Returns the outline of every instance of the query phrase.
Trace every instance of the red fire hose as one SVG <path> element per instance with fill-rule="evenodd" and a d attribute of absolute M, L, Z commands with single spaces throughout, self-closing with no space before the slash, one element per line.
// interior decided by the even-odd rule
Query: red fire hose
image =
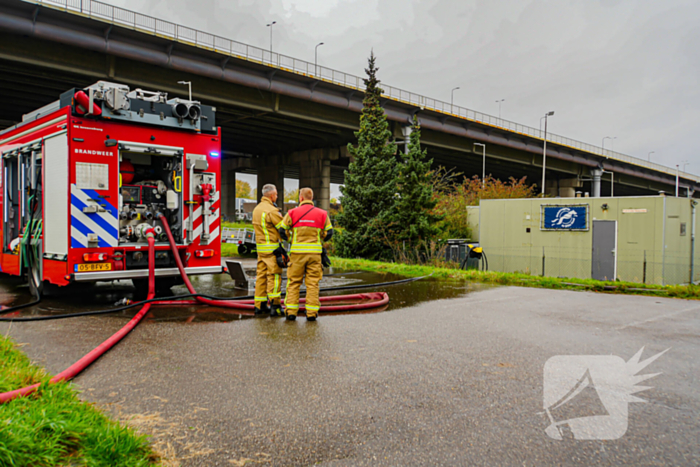
<path fill-rule="evenodd" d="M 76 376 L 125 337 L 130 332 L 135 328 L 148 312 L 152 305 L 196 305 L 202 303 L 215 307 L 231 308 L 239 310 L 235 313 L 246 315 L 253 315 L 254 301 L 250 300 L 228 301 L 211 300 L 198 296 L 196 300 L 160 300 L 145 304 L 141 309 L 128 323 L 112 336 L 68 368 L 51 379 L 50 383 L 70 380 Z M 324 312 L 365 310 L 380 307 L 388 303 L 390 297 L 384 292 L 374 292 L 340 296 L 323 297 L 319 298 L 323 304 L 319 310 Z M 148 229 L 146 233 L 148 244 L 148 255 L 149 287 L 147 300 L 153 299 L 155 295 L 155 242 L 153 229 Z M 171 231 L 165 217 L 160 217 L 169 240 L 172 252 L 181 275 L 187 287 L 191 294 L 197 294 L 186 274 Z M 35 384 L 30 386 L 0 394 L 0 404 L 10 401 L 15 398 L 32 394 L 41 384 Z M 333 305 L 328 305 L 324 303 L 351 302 L 358 302 Z M 300 309 L 305 309 L 304 304 L 306 300 L 302 297 Z"/>
<path fill-rule="evenodd" d="M 151 304 L 147 303 L 141 309 L 129 322 L 116 333 L 67 369 L 52 378 L 49 383 L 52 383 L 72 379 L 120 341 L 124 337 L 139 323 L 150 309 Z M 155 294 L 155 240 L 153 234 L 153 229 L 149 229 L 146 233 L 148 242 L 149 266 L 149 284 L 148 299 L 154 298 Z M 0 403 L 5 403 L 17 397 L 28 395 L 35 391 L 41 384 L 34 384 L 34 385 L 0 394 Z"/>
<path fill-rule="evenodd" d="M 389 300 L 388 294 L 382 292 L 370 293 L 328 297 L 320 297 L 321 306 L 319 312 L 341 311 L 353 311 L 369 309 L 379 307 L 385 305 Z M 191 294 L 197 294 L 187 276 L 173 236 L 165 216 L 161 214 L 159 218 L 162 223 L 170 244 L 171 250 L 181 275 L 186 286 Z M 248 310 L 239 314 L 248 315 L 252 315 L 254 308 L 254 301 L 247 300 L 227 301 L 210 300 L 202 297 L 197 297 L 196 301 L 215 307 L 230 308 L 238 310 Z M 327 306 L 325 303 L 335 301 L 360 301 L 360 303 Z M 300 310 L 305 310 L 304 304 L 306 299 L 300 299 Z M 188 304 L 193 304 L 197 302 L 191 300 Z"/>
<path fill-rule="evenodd" d="M 338 305 L 325 305 L 320 310 L 329 312 L 340 311 L 349 311 L 362 310 L 372 308 L 377 308 L 387 304 L 389 300 L 387 292 L 372 292 L 370 293 L 364 293 L 338 296 L 320 297 L 320 301 L 328 303 L 337 302 L 359 302 L 357 303 L 345 303 Z M 152 305 L 169 305 L 167 306 L 182 305 L 190 306 L 202 304 L 197 300 L 159 300 Z M 238 300 L 233 303 L 244 305 L 254 306 L 254 300 Z M 211 301 L 210 305 L 216 307 L 220 303 L 226 303 L 226 301 Z M 300 298 L 300 304 L 305 304 L 306 298 Z M 251 314 L 243 312 L 239 314 Z"/>

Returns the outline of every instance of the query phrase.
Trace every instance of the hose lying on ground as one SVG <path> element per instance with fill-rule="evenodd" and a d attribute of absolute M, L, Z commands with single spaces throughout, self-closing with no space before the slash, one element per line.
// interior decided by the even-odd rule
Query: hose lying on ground
<path fill-rule="evenodd" d="M 170 245 L 171 250 L 176 262 L 177 267 L 180 272 L 185 285 L 191 294 L 197 294 L 187 276 L 173 236 L 166 218 L 163 214 L 159 214 L 159 218 L 162 224 Z M 202 303 L 213 306 L 241 310 L 253 311 L 255 307 L 254 303 L 246 303 L 240 300 L 229 300 L 219 301 L 211 300 L 197 295 L 196 300 Z M 333 310 L 338 312 L 341 308 L 338 306 L 330 306 L 324 305 L 324 302 L 334 301 L 335 297 L 320 297 L 321 306 L 319 312 Z M 360 303 L 352 305 L 347 305 L 348 309 L 357 310 L 373 308 L 380 306 L 371 301 L 366 303 Z M 300 303 L 299 311 L 305 309 L 302 303 Z M 344 297 L 346 300 L 352 297 Z M 384 300 L 383 296 L 380 301 Z"/>
<path fill-rule="evenodd" d="M 116 333 L 67 369 L 52 378 L 49 383 L 53 383 L 72 379 L 86 368 L 102 355 L 115 345 L 132 330 L 136 327 L 150 309 L 152 303 L 146 303 L 136 315 L 123 327 Z M 153 236 L 153 229 L 147 231 L 149 263 L 149 280 L 148 299 L 154 298 L 155 294 L 155 240 Z M 0 403 L 5 403 L 17 397 L 29 395 L 41 385 L 38 383 L 27 387 L 0 394 Z"/>
<path fill-rule="evenodd" d="M 133 302 L 115 308 L 57 315 L 53 315 L 26 317 L 8 317 L 6 316 L 0 317 L 0 322 L 18 322 L 41 321 L 62 319 L 116 313 L 123 311 L 149 303 L 156 305 L 192 305 L 200 302 L 185 302 L 184 300 L 189 298 L 202 297 L 214 301 L 242 301 L 254 299 L 253 295 L 234 297 L 220 297 L 197 293 L 195 294 L 186 294 L 163 298 L 155 298 L 148 300 Z M 383 287 L 402 284 L 417 281 L 429 277 L 428 275 L 419 277 L 379 283 L 367 284 L 362 284 L 321 288 L 319 292 L 327 292 L 343 290 L 350 290 Z M 32 305 L 39 302 L 33 302 L 31 303 L 0 309 L 0 312 L 6 314 L 14 312 Z M 306 290 L 301 290 L 300 294 L 304 294 Z M 242 314 L 247 315 L 250 313 L 243 313 Z M 218 306 L 214 304 L 210 306 Z M 286 292 L 281 295 L 286 295 Z"/>
<path fill-rule="evenodd" d="M 50 383 L 69 380 L 76 376 L 120 341 L 138 325 L 154 304 L 194 304 L 203 303 L 211 306 L 237 309 L 239 314 L 253 314 L 250 310 L 254 309 L 254 301 L 240 298 L 236 300 L 215 298 L 211 300 L 204 295 L 196 293 L 186 274 L 173 237 L 166 219 L 162 218 L 162 222 L 168 237 L 173 254 L 182 277 L 190 293 L 181 298 L 193 297 L 197 300 L 185 302 L 174 300 L 155 299 L 155 242 L 153 229 L 148 229 L 146 233 L 148 244 L 148 294 L 146 300 L 132 306 L 142 305 L 141 310 L 124 326 L 112 336 L 68 368 L 51 379 Z M 330 303 L 352 299 L 368 300 L 364 303 L 337 305 L 324 305 L 320 309 L 327 312 L 338 311 L 361 310 L 379 307 L 388 303 L 389 298 L 385 291 L 347 296 L 320 297 L 321 303 Z M 0 403 L 5 403 L 17 397 L 25 396 L 35 391 L 41 385 L 38 383 L 27 387 L 0 394 Z M 365 286 L 377 287 L 377 283 L 360 286 L 350 286 L 331 288 L 326 290 L 334 289 L 361 288 Z M 93 314 L 120 311 L 133 305 L 126 305 L 117 309 L 89 313 Z M 392 282 L 397 283 L 409 282 L 420 278 Z M 9 318 L 9 320 L 26 321 L 26 318 Z M 303 304 L 306 299 L 300 299 L 300 310 L 304 309 Z M 48 317 L 30 318 L 29 320 L 50 319 Z M 31 305 L 25 304 L 13 309 L 24 308 Z M 56 319 L 66 316 L 50 317 Z"/>

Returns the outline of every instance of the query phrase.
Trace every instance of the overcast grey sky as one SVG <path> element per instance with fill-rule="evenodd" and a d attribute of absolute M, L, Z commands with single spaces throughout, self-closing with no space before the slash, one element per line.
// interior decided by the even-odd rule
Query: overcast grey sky
<path fill-rule="evenodd" d="M 540 117 L 550 110 L 556 111 L 548 123 L 551 132 L 600 146 L 604 136 L 613 136 L 614 150 L 645 159 L 652 150 L 652 161 L 673 167 L 688 160 L 687 172 L 700 174 L 700 0 L 256 0 L 167 0 L 106 0 L 113 4 L 264 48 L 270 45 L 268 22 L 275 21 L 272 50 L 313 62 L 315 43 L 325 42 L 319 49 L 319 64 L 361 76 L 372 47 L 378 57 L 379 77 L 384 83 L 449 102 L 451 89 L 459 85 L 454 104 L 498 116 L 497 100 L 502 99 L 502 118 L 538 128 Z"/>

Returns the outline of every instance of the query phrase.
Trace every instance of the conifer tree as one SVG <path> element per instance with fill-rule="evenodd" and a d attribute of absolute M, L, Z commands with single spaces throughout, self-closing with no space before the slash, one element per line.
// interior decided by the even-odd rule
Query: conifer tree
<path fill-rule="evenodd" d="M 382 230 L 386 225 L 384 221 L 395 201 L 397 174 L 396 147 L 389 142 L 391 135 L 385 113 L 380 103 L 380 98 L 383 91 L 379 86 L 380 82 L 377 78 L 376 58 L 372 51 L 366 71 L 367 77 L 364 81 L 366 88 L 360 120 L 360 129 L 355 134 L 358 140 L 356 146 L 348 144 L 348 150 L 353 160 L 345 172 L 345 184 L 341 188 L 341 199 L 342 211 L 336 220 L 343 231 L 334 242 L 337 253 L 342 256 L 375 259 L 389 256 L 384 241 L 385 234 Z"/>
<path fill-rule="evenodd" d="M 408 151 L 399 165 L 397 182 L 398 194 L 388 219 L 391 226 L 391 239 L 396 246 L 405 242 L 406 247 L 413 249 L 419 248 L 422 242 L 429 242 L 435 239 L 439 231 L 437 223 L 442 219 L 432 211 L 437 205 L 432 193 L 431 172 L 432 159 L 427 159 L 427 150 L 421 149 L 420 141 L 421 135 L 417 118 L 414 116 L 408 147 Z"/>

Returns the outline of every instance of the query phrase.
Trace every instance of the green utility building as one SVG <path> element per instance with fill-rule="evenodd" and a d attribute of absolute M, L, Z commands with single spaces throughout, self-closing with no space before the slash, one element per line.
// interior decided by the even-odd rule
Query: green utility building
<path fill-rule="evenodd" d="M 697 229 L 696 202 L 691 199 L 660 196 L 646 197 L 574 198 L 555 198 L 482 200 L 479 210 L 468 210 L 469 225 L 477 226 L 478 230 L 472 237 L 480 243 L 488 257 L 489 269 L 504 272 L 521 272 L 546 276 L 628 281 L 651 284 L 684 284 L 700 280 L 700 251 L 693 243 Z"/>

